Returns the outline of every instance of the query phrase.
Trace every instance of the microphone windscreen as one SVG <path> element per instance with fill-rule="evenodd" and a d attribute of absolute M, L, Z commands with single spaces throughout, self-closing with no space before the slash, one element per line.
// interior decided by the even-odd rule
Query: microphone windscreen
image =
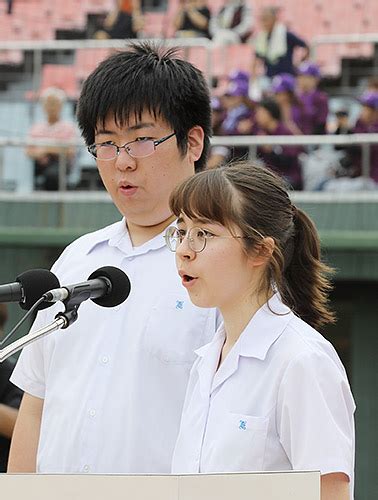
<path fill-rule="evenodd" d="M 107 278 L 111 284 L 111 288 L 108 294 L 92 300 L 98 305 L 105 307 L 114 307 L 125 301 L 129 296 L 131 289 L 131 284 L 128 277 L 121 269 L 111 266 L 106 266 L 96 270 L 89 276 L 88 280 L 99 278 Z"/>
<path fill-rule="evenodd" d="M 32 269 L 34 270 L 29 270 L 19 275 L 16 279 L 22 286 L 25 297 L 25 302 L 21 302 L 19 303 L 22 309 L 28 310 L 33 306 L 36 301 L 40 299 L 43 294 L 52 289 L 61 287 L 58 278 L 50 271 L 46 269 Z M 50 302 L 43 302 L 38 306 L 37 310 L 41 310 L 49 307 L 54 304 Z"/>

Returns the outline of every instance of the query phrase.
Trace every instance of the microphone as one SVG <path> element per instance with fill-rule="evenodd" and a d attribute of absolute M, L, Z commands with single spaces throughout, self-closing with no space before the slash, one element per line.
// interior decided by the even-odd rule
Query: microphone
<path fill-rule="evenodd" d="M 121 269 L 111 266 L 106 266 L 96 270 L 89 276 L 88 281 L 72 285 L 65 286 L 60 288 L 53 289 L 44 294 L 46 302 L 53 302 L 71 300 L 78 304 L 88 299 L 90 299 L 98 305 L 105 307 L 113 307 L 118 305 L 125 301 L 129 295 L 131 290 L 131 286 L 129 278 Z"/>
<path fill-rule="evenodd" d="M 45 269 L 36 269 L 32 270 L 29 270 L 16 277 L 16 282 L 4 285 L 0 285 L 0 302 L 18 302 L 22 309 L 28 310 L 33 306 L 35 302 L 41 298 L 43 294 L 52 288 L 59 287 L 60 285 L 58 278 L 50 271 Z M 37 309 L 41 310 L 53 305 L 47 302 L 44 302 L 39 305 Z"/>

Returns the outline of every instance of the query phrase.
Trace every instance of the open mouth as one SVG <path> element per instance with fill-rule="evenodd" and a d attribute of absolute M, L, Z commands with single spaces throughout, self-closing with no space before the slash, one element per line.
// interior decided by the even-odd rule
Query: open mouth
<path fill-rule="evenodd" d="M 138 189 L 138 187 L 133 185 L 127 184 L 121 184 L 120 187 L 121 191 L 126 194 L 134 194 Z"/>
<path fill-rule="evenodd" d="M 185 274 L 183 277 L 184 282 L 190 282 L 196 278 L 193 277 Z"/>

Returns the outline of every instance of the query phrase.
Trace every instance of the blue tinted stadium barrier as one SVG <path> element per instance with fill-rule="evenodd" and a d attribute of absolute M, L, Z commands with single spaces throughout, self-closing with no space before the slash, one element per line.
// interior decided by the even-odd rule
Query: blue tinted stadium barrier
<path fill-rule="evenodd" d="M 306 146 L 329 145 L 348 146 L 357 145 L 362 147 L 362 175 L 369 178 L 370 166 L 370 144 L 378 144 L 378 134 L 352 134 L 350 135 L 311 135 L 289 136 L 216 136 L 211 139 L 211 144 L 215 146 L 245 147 L 249 147 L 249 156 L 251 159 L 256 157 L 256 147 L 263 145 L 291 145 Z M 64 148 L 75 147 L 84 147 L 83 141 L 58 142 L 56 141 L 39 140 L 29 141 L 22 138 L 0 138 L 0 192 L 4 177 L 4 168 L 2 151 L 7 147 L 15 147 L 24 148 L 29 145 L 52 146 L 57 146 L 62 148 L 62 153 L 60 157 L 59 185 L 61 191 L 67 190 L 67 161 L 64 152 Z"/>

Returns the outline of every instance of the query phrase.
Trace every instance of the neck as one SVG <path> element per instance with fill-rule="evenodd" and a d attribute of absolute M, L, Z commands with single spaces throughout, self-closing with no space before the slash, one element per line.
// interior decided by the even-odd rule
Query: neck
<path fill-rule="evenodd" d="M 158 224 L 151 226 L 143 226 L 133 223 L 129 221 L 126 222 L 128 230 L 133 246 L 137 247 L 142 245 L 148 241 L 152 239 L 159 234 L 177 218 L 172 214 L 169 218 L 163 221 Z"/>
<path fill-rule="evenodd" d="M 241 299 L 239 297 L 235 303 L 220 309 L 224 322 L 226 334 L 226 340 L 224 346 L 225 351 L 228 352 L 237 341 L 244 330 L 255 314 L 267 300 L 273 296 L 273 292 L 261 292 L 257 294 L 248 293 L 245 297 Z"/>

